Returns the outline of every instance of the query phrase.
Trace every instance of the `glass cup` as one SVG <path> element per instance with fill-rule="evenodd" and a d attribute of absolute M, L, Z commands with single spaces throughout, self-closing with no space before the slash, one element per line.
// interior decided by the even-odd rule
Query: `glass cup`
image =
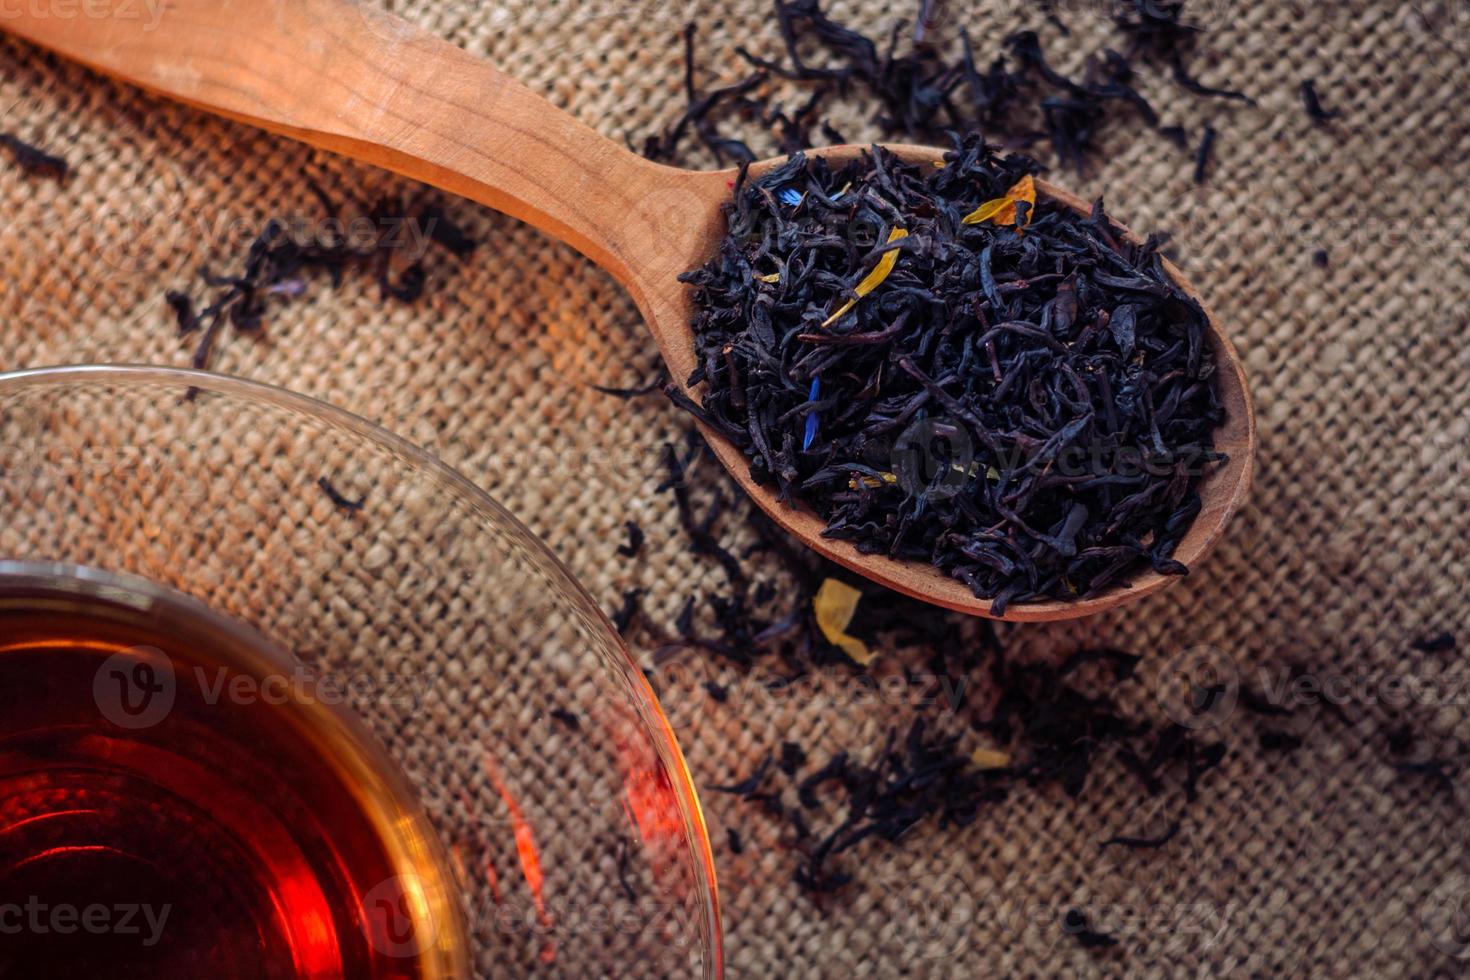
<path fill-rule="evenodd" d="M 356 417 L 299 395 L 238 379 L 164 368 L 83 367 L 0 375 L 0 706 L 0 932 L 8 925 L 5 894 L 25 894 L 18 914 L 33 951 L 74 935 L 66 948 L 106 957 L 113 976 L 198 956 L 201 970 L 234 962 L 240 976 L 266 975 L 229 950 L 273 948 L 295 976 L 377 976 L 721 976 L 721 936 L 712 858 L 698 801 L 682 757 L 650 687 L 606 619 L 546 548 L 482 491 L 419 449 Z M 117 929 L 125 904 L 144 929 L 172 905 L 152 947 Z"/>

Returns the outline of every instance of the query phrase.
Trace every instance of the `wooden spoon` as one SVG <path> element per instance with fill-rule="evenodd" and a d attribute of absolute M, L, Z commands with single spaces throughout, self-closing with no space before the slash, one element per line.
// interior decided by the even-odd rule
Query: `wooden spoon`
<path fill-rule="evenodd" d="M 105 4 L 63 20 L 29 3 L 0 18 L 1 27 L 110 75 L 180 101 L 377 165 L 508 213 L 579 249 L 630 291 L 652 331 L 673 380 L 682 385 L 696 364 L 691 329 L 691 292 L 676 277 L 710 258 L 725 228 L 720 206 L 730 199 L 735 171 L 693 172 L 651 163 L 592 130 L 479 59 L 399 19 L 348 0 L 170 0 L 152 16 L 147 4 Z M 808 546 L 876 582 L 931 603 L 985 617 L 992 605 L 928 565 L 860 554 L 851 544 L 822 537 L 823 523 L 814 513 L 779 505 L 772 490 L 754 483 L 740 450 L 707 429 L 704 434 L 725 466 L 764 510 Z M 1228 338 L 1211 317 L 1210 341 L 1219 363 L 1219 394 L 1228 417 L 1216 440 L 1230 460 L 1202 483 L 1203 509 L 1174 555 L 1187 566 L 1195 566 L 1218 540 L 1250 489 L 1255 441 L 1253 410 L 1241 364 Z M 1173 579 L 1147 571 L 1131 584 L 1087 600 L 1020 603 L 1007 609 L 1004 619 L 1032 622 L 1088 616 L 1157 590 Z M 890 150 L 908 161 L 940 160 L 942 150 L 891 145 Z M 1055 187 L 1038 182 L 1041 195 L 1085 213 L 1085 202 Z M 839 163 L 859 155 L 861 147 L 839 146 L 813 152 Z M 1172 265 L 1165 266 L 1182 288 L 1200 299 Z M 777 159 L 752 168 L 756 174 L 783 162 Z"/>

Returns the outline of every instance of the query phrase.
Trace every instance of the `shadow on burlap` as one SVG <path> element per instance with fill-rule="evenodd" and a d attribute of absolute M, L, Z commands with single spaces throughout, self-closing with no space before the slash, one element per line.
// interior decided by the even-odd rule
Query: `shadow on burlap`
<path fill-rule="evenodd" d="M 1112 645 L 1147 655 L 1128 709 L 1158 718 L 1162 680 L 1201 647 L 1215 647 L 1244 685 L 1272 688 L 1294 664 L 1330 689 L 1342 715 L 1314 707 L 1285 723 L 1306 745 L 1286 756 L 1256 750 L 1260 722 L 1238 709 L 1215 732 L 1237 750 L 1207 780 L 1176 841 L 1157 853 L 1100 852 L 1098 841 L 1170 820 L 1117 766 L 1101 766 L 1081 803 L 1053 791 L 1017 794 L 965 830 L 916 829 L 899 850 L 872 841 L 850 857 L 859 881 L 819 908 L 790 882 L 795 858 L 757 807 L 705 793 L 723 891 L 729 968 L 735 976 L 1365 975 L 1415 977 L 1458 970 L 1453 915 L 1470 896 L 1470 858 L 1456 825 L 1460 801 L 1396 777 L 1386 731 L 1408 723 L 1423 737 L 1420 751 L 1455 757 L 1470 734 L 1456 655 L 1411 652 L 1411 639 L 1442 630 L 1470 631 L 1461 607 L 1470 579 L 1465 513 L 1470 473 L 1470 270 L 1465 249 L 1470 118 L 1459 110 L 1470 23 L 1457 3 L 1202 4 L 1196 17 L 1210 29 L 1198 73 L 1257 95 L 1256 109 L 1187 96 L 1151 74 L 1141 84 L 1167 120 L 1222 133 L 1209 183 L 1195 187 L 1190 154 L 1129 122 L 1108 131 L 1093 173 L 1056 176 L 1137 228 L 1171 230 L 1184 266 L 1242 350 L 1262 425 L 1257 490 L 1222 547 L 1184 582 L 1121 613 L 1077 624 L 1003 629 L 1009 650 L 1052 660 L 1082 645 Z M 305 299 L 272 313 L 264 338 L 227 337 L 213 366 L 329 400 L 407 434 L 482 485 L 540 535 L 608 610 L 627 587 L 645 587 L 648 621 L 667 624 L 692 592 L 719 589 L 718 571 L 688 557 L 668 496 L 656 494 L 661 443 L 681 439 L 687 423 L 656 396 L 625 403 L 590 392 L 587 384 L 638 385 L 658 370 L 655 352 L 628 297 L 590 262 L 510 219 L 459 201 L 449 204 L 483 245 L 463 268 L 439 261 L 419 305 L 382 305 L 370 283 L 313 286 Z M 161 293 L 193 284 L 200 265 L 230 263 L 269 215 L 316 212 L 306 176 L 338 198 L 421 193 L 396 178 L 124 89 L 13 41 L 0 45 L 0 128 L 68 155 L 76 174 L 62 187 L 1 168 L 5 367 L 96 361 L 188 363 Z M 679 28 L 692 10 L 707 15 L 708 70 L 727 82 L 742 72 L 727 51 L 753 33 L 757 49 L 777 50 L 766 5 L 646 2 L 436 4 L 421 0 L 395 9 L 499 66 L 612 138 L 643 135 L 682 109 Z M 759 697 L 760 686 L 690 659 L 669 688 L 683 745 L 700 786 L 735 781 L 787 738 L 820 757 L 842 748 L 868 752 L 903 712 L 854 697 L 838 670 L 817 697 Z M 982 54 L 1037 17 L 1008 3 L 958 4 Z M 1069 907 L 1121 938 L 1119 952 L 1085 952 L 1060 926 Z M 1309 124 L 1297 88 L 1309 76 L 1343 117 L 1326 128 Z M 837 3 L 832 11 L 883 34 L 895 15 L 880 3 Z M 1118 42 L 1087 12 L 1059 5 L 1087 47 Z M 649 530 L 649 546 L 632 562 L 614 554 L 627 518 Z M 699 700 L 706 675 L 738 685 L 728 705 Z M 875 135 L 856 113 L 838 122 L 851 139 Z M 726 848 L 725 827 L 742 830 L 745 854 Z"/>

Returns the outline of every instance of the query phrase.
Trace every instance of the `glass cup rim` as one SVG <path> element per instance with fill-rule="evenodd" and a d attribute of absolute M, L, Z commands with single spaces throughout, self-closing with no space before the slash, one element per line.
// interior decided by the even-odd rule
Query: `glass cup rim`
<path fill-rule="evenodd" d="M 607 615 L 554 552 L 490 494 L 434 454 L 381 425 L 351 411 L 309 395 L 266 382 L 199 369 L 143 364 L 77 364 L 0 371 L 0 398 L 10 391 L 68 385 L 120 383 L 126 385 L 164 384 L 258 402 L 316 419 L 373 443 L 411 465 L 432 474 L 446 488 L 477 509 L 490 515 L 519 547 L 535 557 L 543 572 L 554 577 L 561 588 L 600 624 L 622 657 L 613 665 L 658 720 L 652 738 L 672 772 L 676 797 L 697 850 L 695 871 L 705 879 L 705 932 L 710 938 L 710 958 L 705 970 L 706 980 L 717 980 L 724 975 L 723 940 L 719 891 L 711 844 L 701 804 L 682 749 L 656 693 Z M 130 591 L 173 601 L 188 598 L 133 576 L 116 577 Z M 33 571 L 45 566 L 71 570 L 78 566 L 51 562 L 6 562 Z M 90 585 L 103 585 L 113 573 L 88 569 Z M 222 617 L 205 606 L 202 611 L 213 621 Z"/>

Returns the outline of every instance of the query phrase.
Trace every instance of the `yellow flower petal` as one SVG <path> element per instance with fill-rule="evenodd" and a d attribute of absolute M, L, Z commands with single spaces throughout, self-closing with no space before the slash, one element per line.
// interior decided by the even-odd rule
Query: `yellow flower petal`
<path fill-rule="evenodd" d="M 781 276 L 779 272 L 766 275 L 758 275 L 753 278 L 759 281 L 770 284 L 776 284 L 780 282 Z"/>
<path fill-rule="evenodd" d="M 961 222 L 966 225 L 972 225 L 979 224 L 994 218 L 1006 207 L 1013 206 L 1013 202 L 1007 197 L 992 200 L 985 203 L 965 217 Z"/>
<path fill-rule="evenodd" d="M 820 325 L 823 329 L 838 320 L 852 310 L 856 304 L 856 300 L 848 300 L 835 312 L 826 320 Z"/>
<path fill-rule="evenodd" d="M 982 747 L 976 749 L 971 755 L 971 761 L 979 768 L 983 770 L 1000 769 L 1008 768 L 1012 762 L 1010 754 L 989 748 Z"/>
<path fill-rule="evenodd" d="M 859 489 L 859 487 L 876 488 L 886 483 L 892 485 L 897 483 L 897 478 L 895 474 L 883 471 L 878 479 L 864 475 L 849 477 L 849 489 Z"/>
<path fill-rule="evenodd" d="M 894 249 L 884 253 L 876 266 L 858 285 L 854 291 L 859 299 L 869 294 L 885 281 L 894 268 L 898 258 L 899 250 Z M 855 307 L 856 299 L 848 301 L 821 324 L 823 328 L 829 326 Z M 904 228 L 894 227 L 886 242 L 890 244 L 908 236 L 908 232 Z"/>
<path fill-rule="evenodd" d="M 854 661 L 864 666 L 872 662 L 873 656 L 864 642 L 847 634 L 846 630 L 852 620 L 861 597 L 861 591 L 838 580 L 829 578 L 824 580 L 813 601 L 813 606 L 818 626 L 827 640 L 844 651 Z"/>
<path fill-rule="evenodd" d="M 1023 201 L 1030 205 L 1025 223 L 1029 224 L 1034 213 L 1036 200 L 1036 191 L 1034 178 L 1028 174 L 1010 188 L 1005 197 L 992 200 L 985 203 L 963 219 L 962 224 L 973 225 L 989 221 L 1001 226 L 1017 225 L 1018 211 L 1016 204 Z"/>

